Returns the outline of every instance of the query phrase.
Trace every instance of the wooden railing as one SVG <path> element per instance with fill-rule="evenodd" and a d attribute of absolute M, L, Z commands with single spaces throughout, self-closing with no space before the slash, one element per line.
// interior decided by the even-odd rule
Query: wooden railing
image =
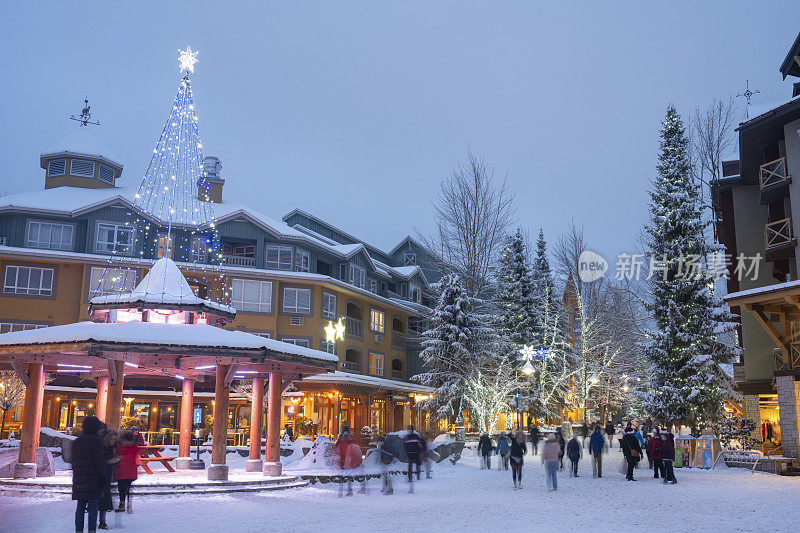
<path fill-rule="evenodd" d="M 391 338 L 391 344 L 392 348 L 405 349 L 407 345 L 405 344 L 406 338 L 404 334 L 396 331 L 392 331 Z"/>
<path fill-rule="evenodd" d="M 789 355 L 788 368 L 791 369 L 800 368 L 800 342 L 791 342 L 790 345 Z"/>
<path fill-rule="evenodd" d="M 767 249 L 792 243 L 793 238 L 790 218 L 787 218 L 769 223 L 765 227 L 765 246 Z"/>
<path fill-rule="evenodd" d="M 777 348 L 774 351 L 774 370 L 777 371 L 783 370 L 787 366 L 783 359 L 783 355 L 781 349 Z"/>
<path fill-rule="evenodd" d="M 254 267 L 256 264 L 255 258 L 251 257 L 241 256 L 226 255 L 222 255 L 222 263 L 225 264 L 235 266 L 239 266 Z"/>
<path fill-rule="evenodd" d="M 347 316 L 345 322 L 345 331 L 346 335 L 357 338 L 363 338 L 363 324 L 362 320 L 354 318 Z"/>
<path fill-rule="evenodd" d="M 780 184 L 788 181 L 789 177 L 787 174 L 787 170 L 785 157 L 760 165 L 760 185 L 762 190 L 771 186 Z"/>
<path fill-rule="evenodd" d="M 344 361 L 340 363 L 343 369 L 345 370 L 354 371 L 358 371 L 359 367 L 358 363 L 350 361 Z"/>

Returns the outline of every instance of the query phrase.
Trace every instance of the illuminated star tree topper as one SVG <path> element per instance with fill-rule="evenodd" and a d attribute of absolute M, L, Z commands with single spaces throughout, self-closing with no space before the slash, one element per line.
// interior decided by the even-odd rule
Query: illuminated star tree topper
<path fill-rule="evenodd" d="M 191 47 L 187 44 L 186 50 L 179 50 L 179 56 L 178 60 L 180 65 L 179 70 L 184 71 L 188 73 L 194 73 L 194 66 L 198 61 L 197 56 L 199 52 L 197 51 L 192 51 Z"/>

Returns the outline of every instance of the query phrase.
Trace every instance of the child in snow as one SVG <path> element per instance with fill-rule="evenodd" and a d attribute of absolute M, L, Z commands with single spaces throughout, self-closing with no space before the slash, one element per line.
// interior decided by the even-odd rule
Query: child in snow
<path fill-rule="evenodd" d="M 515 489 L 521 489 L 521 483 L 523 460 L 523 456 L 527 453 L 527 448 L 525 443 L 526 439 L 525 434 L 521 431 L 518 430 L 511 442 L 509 451 L 512 474 Z"/>
<path fill-rule="evenodd" d="M 545 465 L 547 485 L 549 491 L 557 491 L 557 473 L 559 461 L 560 447 L 555 434 L 549 434 L 543 446 L 541 457 L 541 461 Z"/>
<path fill-rule="evenodd" d="M 498 439 L 497 444 L 497 453 L 501 459 L 498 463 L 498 470 L 503 469 L 508 471 L 509 464 L 509 460 L 508 456 L 509 450 L 509 440 L 504 433 L 502 433 Z"/>
<path fill-rule="evenodd" d="M 122 434 L 116 455 L 119 459 L 113 475 L 117 481 L 120 499 L 120 503 L 116 511 L 121 512 L 126 511 L 132 514 L 132 509 L 130 499 L 130 489 L 132 484 L 138 477 L 138 467 L 139 447 L 136 443 L 136 438 L 132 432 L 127 431 Z"/>
<path fill-rule="evenodd" d="M 572 477 L 578 477 L 578 463 L 582 456 L 582 447 L 574 433 L 566 448 L 566 453 L 571 462 L 571 473 Z"/>

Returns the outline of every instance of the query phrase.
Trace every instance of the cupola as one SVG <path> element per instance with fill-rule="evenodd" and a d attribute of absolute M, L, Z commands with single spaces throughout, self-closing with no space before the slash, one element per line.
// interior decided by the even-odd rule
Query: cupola
<path fill-rule="evenodd" d="M 120 177 L 123 167 L 108 149 L 103 146 L 88 127 L 82 126 L 40 155 L 41 168 L 46 170 L 45 189 L 67 186 L 89 188 L 105 188 L 114 187 L 116 180 Z"/>

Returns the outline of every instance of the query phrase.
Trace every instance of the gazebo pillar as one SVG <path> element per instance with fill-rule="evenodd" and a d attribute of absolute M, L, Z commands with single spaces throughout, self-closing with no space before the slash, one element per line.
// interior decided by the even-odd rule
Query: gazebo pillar
<path fill-rule="evenodd" d="M 108 397 L 109 381 L 109 376 L 99 376 L 97 379 L 97 393 L 95 405 L 96 405 L 95 412 L 95 416 L 100 420 L 104 422 L 106 421 L 106 414 Z"/>
<path fill-rule="evenodd" d="M 109 430 L 120 432 L 122 409 L 122 403 L 124 380 L 124 371 L 125 365 L 124 361 L 114 360 L 112 363 L 116 377 L 116 381 L 109 383 L 105 413 L 105 422 Z"/>
<path fill-rule="evenodd" d="M 263 472 L 265 476 L 279 476 L 282 472 L 282 466 L 280 460 L 280 432 L 281 410 L 282 376 L 281 372 L 270 372 L 268 395 L 268 417 L 267 428 L 266 461 L 263 467 Z"/>
<path fill-rule="evenodd" d="M 208 469 L 208 480 L 228 480 L 228 467 L 226 463 L 229 396 L 229 388 L 225 386 L 225 380 L 231 365 L 217 365 L 215 384 L 215 397 L 213 413 L 212 448 L 211 464 Z"/>
<path fill-rule="evenodd" d="M 263 465 L 261 457 L 261 439 L 264 385 L 264 377 L 254 377 L 252 384 L 252 400 L 251 405 L 250 428 L 249 458 L 246 464 L 246 472 L 255 472 L 262 471 Z"/>
<path fill-rule="evenodd" d="M 45 375 L 42 363 L 30 363 L 27 370 L 29 378 L 25 394 L 18 460 L 14 468 L 14 478 L 35 478 L 37 471 L 35 459 L 35 453 L 38 446 L 44 394 Z"/>
<path fill-rule="evenodd" d="M 182 386 L 182 392 L 180 422 L 179 444 L 178 457 L 176 460 L 176 469 L 188 469 L 191 460 L 190 456 L 193 407 L 194 380 L 189 378 L 184 378 Z"/>

